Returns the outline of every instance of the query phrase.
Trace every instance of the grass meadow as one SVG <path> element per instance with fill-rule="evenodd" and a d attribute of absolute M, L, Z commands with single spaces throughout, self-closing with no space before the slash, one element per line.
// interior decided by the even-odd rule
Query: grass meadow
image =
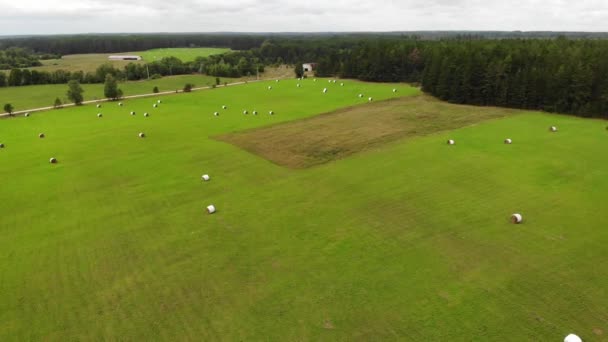
<path fill-rule="evenodd" d="M 70 103 L 66 95 L 68 88 L 67 84 L 56 84 L 54 85 L 39 85 L 16 87 L 4 87 L 0 88 L 0 104 L 11 103 L 17 111 L 43 107 L 52 106 L 56 98 L 60 98 L 65 103 Z M 161 92 L 165 91 L 182 90 L 186 83 L 191 83 L 198 87 L 210 86 L 216 82 L 215 77 L 203 75 L 180 75 L 178 76 L 168 76 L 157 79 L 123 82 L 118 84 L 119 88 L 123 90 L 124 96 L 152 93 L 155 86 L 157 86 Z M 104 95 L 104 84 L 80 84 L 84 90 L 84 97 L 85 101 L 105 98 Z M 221 78 L 222 83 L 235 81 L 235 79 L 227 78 Z"/>
<path fill-rule="evenodd" d="M 608 201 L 608 133 L 605 122 L 543 113 L 416 102 L 420 90 L 404 85 L 344 81 L 344 85 L 306 79 L 298 89 L 295 80 L 257 83 L 161 97 L 159 108 L 152 108 L 153 98 L 126 100 L 123 107 L 108 102 L 98 109 L 91 105 L 0 120 L 0 179 L 0 328 L 1 341 L 46 340 L 237 340 L 300 341 L 393 340 L 556 341 L 573 332 L 587 341 L 606 339 L 608 332 L 608 293 L 606 289 L 608 248 Z M 337 136 L 336 146 L 350 151 L 297 167 L 285 167 L 265 153 L 264 136 L 281 148 L 302 154 L 325 149 L 331 136 Z M 342 127 L 348 106 L 362 126 L 389 118 L 395 125 L 379 125 L 359 133 Z M 524 224 L 512 225 L 508 219 L 514 211 L 523 214 Z M 294 134 L 288 145 L 281 126 Z M 218 212 L 209 216 L 204 209 L 212 203 Z M 209 182 L 200 181 L 202 173 L 212 176 Z M 555 134 L 548 131 L 552 124 L 560 129 Z M 513 145 L 502 144 L 505 138 L 513 138 Z M 238 135 L 238 143 L 223 141 Z M 457 145 L 447 146 L 446 139 L 454 139 Z"/>

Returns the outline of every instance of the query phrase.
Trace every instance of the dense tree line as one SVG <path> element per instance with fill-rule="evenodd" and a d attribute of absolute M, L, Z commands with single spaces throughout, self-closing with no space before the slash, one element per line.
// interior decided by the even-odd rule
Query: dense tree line
<path fill-rule="evenodd" d="M 106 34 L 96 35 L 75 35 L 41 36 L 10 38 L 0 39 L 0 50 L 9 47 L 21 47 L 30 49 L 38 53 L 48 53 L 65 55 L 70 54 L 95 53 L 109 53 L 148 50 L 155 48 L 188 47 L 198 46 L 203 47 L 226 47 L 238 50 L 247 50 L 258 46 L 264 41 L 264 37 L 260 35 L 238 34 Z"/>
<path fill-rule="evenodd" d="M 38 66 L 42 65 L 39 60 L 39 57 L 33 54 L 30 50 L 22 48 L 15 47 L 11 47 L 0 51 L 0 70 L 6 69 L 17 68 L 25 68 L 34 66 Z"/>

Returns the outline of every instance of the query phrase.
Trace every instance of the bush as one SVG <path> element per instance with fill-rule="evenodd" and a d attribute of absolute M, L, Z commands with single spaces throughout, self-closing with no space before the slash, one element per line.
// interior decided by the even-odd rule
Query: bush
<path fill-rule="evenodd" d="M 159 89 L 156 85 L 153 89 L 153 93 L 159 93 Z"/>
<path fill-rule="evenodd" d="M 193 84 L 189 83 L 185 84 L 185 85 L 183 89 L 184 92 L 191 92 L 191 91 L 194 86 Z"/>
<path fill-rule="evenodd" d="M 62 102 L 60 98 L 56 98 L 54 102 L 53 108 L 57 109 L 62 107 Z"/>

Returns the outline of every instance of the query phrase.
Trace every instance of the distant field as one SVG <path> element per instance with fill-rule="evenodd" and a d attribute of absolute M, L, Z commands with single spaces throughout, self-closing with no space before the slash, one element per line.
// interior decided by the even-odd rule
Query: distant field
<path fill-rule="evenodd" d="M 0 104 L 9 103 L 13 104 L 16 110 L 20 110 L 51 106 L 57 96 L 64 102 L 68 102 L 66 97 L 67 85 L 63 84 L 56 85 L 41 85 L 18 87 L 4 87 L 0 88 Z M 211 85 L 215 83 L 215 77 L 200 75 L 182 75 L 178 76 L 166 77 L 154 80 L 135 81 L 120 83 L 119 88 L 123 90 L 125 96 L 132 95 L 151 93 L 154 87 L 158 86 L 160 91 L 168 91 L 178 89 L 182 89 L 186 83 L 191 83 L 198 87 L 207 86 Z M 91 100 L 103 98 L 103 84 L 83 84 L 85 100 Z M 235 79 L 225 78 L 221 78 L 221 82 L 233 82 Z"/>
<path fill-rule="evenodd" d="M 230 51 L 230 49 L 220 48 L 169 48 L 167 49 L 155 49 L 144 51 L 98 54 L 77 54 L 64 56 L 60 59 L 45 60 L 41 61 L 44 66 L 29 68 L 35 70 L 53 71 L 60 69 L 74 71 L 94 71 L 100 65 L 108 62 L 118 68 L 122 68 L 131 62 L 138 63 L 151 62 L 166 57 L 173 56 L 178 58 L 185 62 L 191 61 L 200 56 L 208 56 L 214 54 L 219 54 Z M 143 57 L 145 61 L 108 61 L 109 55 L 139 55 Z"/>
<path fill-rule="evenodd" d="M 198 57 L 206 57 L 212 55 L 225 53 L 231 50 L 230 49 L 224 48 L 165 48 L 163 49 L 154 49 L 146 51 L 128 53 L 142 56 L 144 60 L 150 62 L 161 59 L 164 57 L 168 57 L 172 56 L 178 58 L 184 62 L 193 61 Z"/>

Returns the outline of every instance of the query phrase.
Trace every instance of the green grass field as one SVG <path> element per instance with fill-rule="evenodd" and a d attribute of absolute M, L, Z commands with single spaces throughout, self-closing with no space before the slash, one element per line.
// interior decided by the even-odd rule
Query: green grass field
<path fill-rule="evenodd" d="M 65 103 L 69 102 L 66 95 L 68 87 L 64 84 L 58 84 L 54 85 L 41 85 L 18 87 L 4 87 L 0 88 L 0 104 L 11 103 L 17 111 L 28 109 L 52 106 L 54 102 L 55 98 L 59 97 Z M 169 91 L 183 88 L 186 83 L 191 83 L 198 87 L 203 87 L 215 84 L 215 77 L 200 75 L 181 75 L 177 76 L 165 77 L 154 80 L 134 81 L 119 83 L 119 88 L 123 90 L 125 96 L 152 93 L 154 86 L 158 86 L 160 91 Z M 85 101 L 104 98 L 104 84 L 82 84 Z M 221 82 L 233 82 L 235 79 L 225 78 L 221 78 Z"/>
<path fill-rule="evenodd" d="M 165 57 L 176 57 L 185 62 L 194 61 L 198 57 L 206 57 L 212 55 L 222 54 L 230 51 L 230 49 L 224 48 L 165 48 L 146 50 L 148 51 L 133 52 L 132 54 L 140 55 L 145 61 L 150 62 L 161 59 Z"/>
<path fill-rule="evenodd" d="M 165 49 L 154 49 L 143 51 L 113 53 L 91 54 L 80 54 L 66 55 L 59 59 L 41 60 L 43 66 L 30 68 L 28 69 L 44 71 L 54 71 L 59 69 L 73 71 L 89 71 L 94 72 L 101 64 L 110 63 L 116 67 L 121 69 L 129 63 L 137 63 L 152 62 L 163 58 L 172 56 L 180 59 L 184 62 L 192 61 L 197 57 L 206 57 L 215 54 L 220 54 L 230 51 L 230 49 L 224 48 L 167 48 Z M 111 55 L 141 55 L 144 61 L 109 61 L 107 57 Z"/>
<path fill-rule="evenodd" d="M 361 150 L 302 170 L 285 167 L 219 139 L 233 132 L 284 134 L 266 127 L 306 119 L 322 138 L 309 140 L 301 126 L 290 127 L 300 146 L 327 140 L 327 132 L 349 133 L 330 125 L 344 118 L 318 122 L 315 116 L 363 103 L 370 116 L 385 117 L 386 99 L 420 95 L 418 90 L 402 85 L 374 84 L 346 81 L 345 87 L 305 79 L 300 89 L 291 81 L 257 83 L 164 97 L 159 108 L 152 108 L 153 98 L 128 100 L 123 108 L 108 102 L 99 110 L 92 105 L 0 120 L 0 176 L 3 180 L 0 196 L 0 340 L 141 340 L 344 341 L 350 340 L 471 341 L 559 341 L 572 331 L 587 341 L 605 340 L 608 335 L 607 249 L 608 205 L 608 132 L 603 121 L 540 113 L 448 105 L 402 104 L 403 121 L 427 120 L 430 111 L 438 119 L 436 128 L 414 122 L 403 136 L 377 143 L 382 129 L 356 141 Z M 513 212 L 523 213 L 524 224 L 512 225 L 508 219 Z M 359 92 L 376 99 L 371 105 L 356 96 Z M 209 216 L 203 209 L 213 203 L 219 211 Z M 468 120 L 455 130 L 449 119 Z M 211 182 L 200 182 L 203 172 L 211 175 Z M 559 126 L 559 133 L 549 133 L 550 125 Z M 506 137 L 513 138 L 513 145 L 502 144 Z M 456 146 L 445 145 L 446 139 L 455 139 Z M 59 164 L 49 165 L 49 157 L 56 157 Z"/>

